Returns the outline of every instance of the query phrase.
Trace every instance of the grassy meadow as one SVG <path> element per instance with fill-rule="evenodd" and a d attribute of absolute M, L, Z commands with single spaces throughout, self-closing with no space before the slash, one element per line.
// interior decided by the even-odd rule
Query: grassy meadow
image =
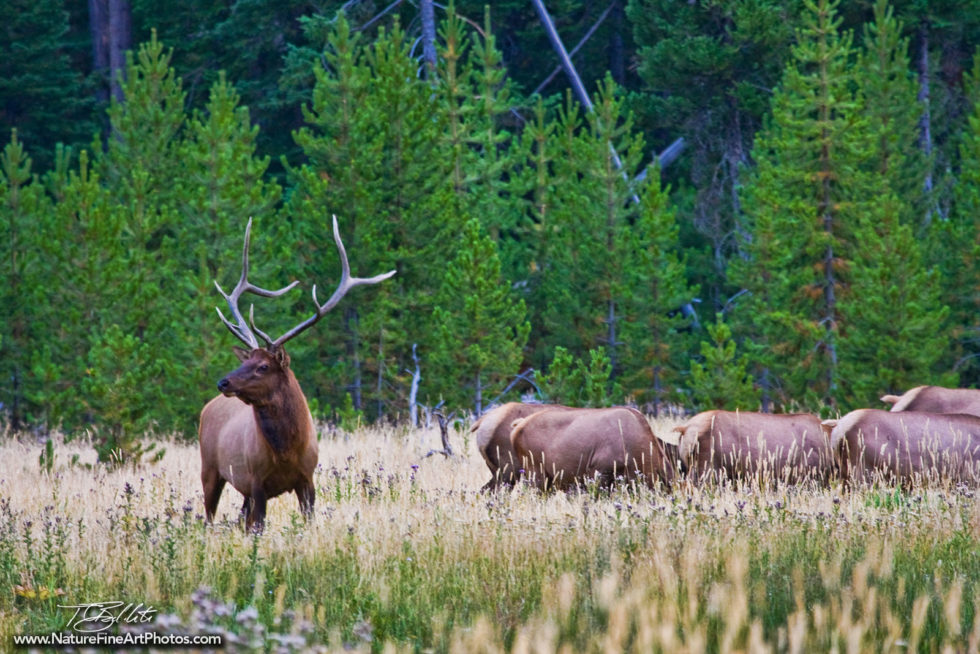
<path fill-rule="evenodd" d="M 40 445 L 8 436 L 0 441 L 0 650 L 9 649 L 13 635 L 62 630 L 72 612 L 58 606 L 113 600 L 145 604 L 160 612 L 148 628 L 164 633 L 223 633 L 229 651 L 489 652 L 850 652 L 977 651 L 980 646 L 980 509 L 974 489 L 936 486 L 908 493 L 886 487 L 843 493 L 840 488 L 677 486 L 671 494 L 630 487 L 544 495 L 527 487 L 486 496 L 478 491 L 490 476 L 466 428 L 450 434 L 457 458 L 423 455 L 439 445 L 439 431 L 387 427 L 322 433 L 314 520 L 302 521 L 294 494 L 272 500 L 263 536 L 245 535 L 236 525 L 242 496 L 226 486 L 215 526 L 204 526 L 197 446 L 170 443 L 160 463 L 113 471 L 87 466 L 95 456 L 85 443 L 58 444 L 50 471 L 39 463 Z M 674 421 L 656 420 L 654 431 L 667 436 Z"/>

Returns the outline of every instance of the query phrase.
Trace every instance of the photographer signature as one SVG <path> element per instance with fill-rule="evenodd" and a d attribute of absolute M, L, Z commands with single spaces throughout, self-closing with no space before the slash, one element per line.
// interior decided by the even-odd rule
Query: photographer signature
<path fill-rule="evenodd" d="M 136 604 L 119 601 L 107 601 L 73 605 L 59 605 L 59 608 L 74 609 L 74 613 L 65 628 L 82 633 L 98 633 L 118 624 L 142 624 L 154 621 L 158 609 L 146 606 L 142 603 Z"/>

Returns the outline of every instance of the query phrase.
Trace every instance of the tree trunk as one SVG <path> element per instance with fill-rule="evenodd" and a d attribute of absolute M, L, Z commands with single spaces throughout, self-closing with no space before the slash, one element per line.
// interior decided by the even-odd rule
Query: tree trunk
<path fill-rule="evenodd" d="M 109 66 L 111 95 L 119 102 L 123 102 L 122 81 L 126 68 L 126 53 L 131 47 L 131 9 L 129 0 L 108 0 L 109 14 Z"/>
<path fill-rule="evenodd" d="M 475 379 L 475 411 L 477 416 L 482 415 L 482 389 L 481 378 L 480 373 L 477 373 Z"/>
<path fill-rule="evenodd" d="M 922 105 L 922 113 L 919 124 L 920 130 L 919 138 L 921 147 L 926 159 L 926 169 L 923 181 L 923 189 L 927 200 L 926 211 L 923 221 L 924 227 L 928 227 L 931 221 L 933 212 L 932 196 L 933 186 L 930 99 L 930 78 L 928 49 L 929 45 L 928 31 L 929 25 L 924 21 L 919 27 L 920 49 L 920 55 L 918 59 L 919 89 L 917 99 Z"/>
<path fill-rule="evenodd" d="M 825 346 L 829 360 L 826 395 L 828 399 L 832 401 L 835 394 L 836 384 L 836 370 L 838 361 L 835 338 L 836 310 L 836 282 L 834 268 L 834 251 L 832 242 L 827 244 L 823 264 L 824 272 L 824 315 L 821 321 L 824 325 L 825 331 Z M 832 198 L 830 184 L 830 174 L 824 176 L 823 185 L 823 194 L 821 210 L 823 217 L 824 229 L 829 239 L 833 238 L 834 214 L 831 207 Z M 825 144 L 823 155 L 828 164 L 830 155 Z"/>
<path fill-rule="evenodd" d="M 435 21 L 433 0 L 420 0 L 420 13 L 423 47 L 423 55 L 426 73 L 426 79 L 434 83 L 436 75 L 437 57 L 436 47 L 435 43 L 436 39 L 436 25 Z"/>
<path fill-rule="evenodd" d="M 97 101 L 101 104 L 107 103 L 110 96 L 120 102 L 123 98 L 120 76 L 125 74 L 126 59 L 124 54 L 131 48 L 131 9 L 129 0 L 88 0 L 90 33 L 93 45 L 93 70 L 106 81 L 95 89 Z"/>
<path fill-rule="evenodd" d="M 347 309 L 345 313 L 346 330 L 348 335 L 347 344 L 347 353 L 353 365 L 353 377 L 349 390 L 354 408 L 359 411 L 362 407 L 362 393 L 361 395 L 362 384 L 361 365 L 359 360 L 358 317 L 356 310 L 352 309 Z"/>
<path fill-rule="evenodd" d="M 377 419 L 380 420 L 383 416 L 384 409 L 383 392 L 384 355 L 383 344 L 383 338 L 384 332 L 382 328 L 379 333 L 378 358 L 378 369 L 376 389 L 377 397 Z"/>
<path fill-rule="evenodd" d="M 107 80 L 109 75 L 109 45 L 108 14 L 108 0 L 88 0 L 90 31 L 93 48 L 93 71 Z M 96 88 L 96 100 L 102 106 L 108 102 L 109 90 L 107 84 L 98 84 Z"/>
<path fill-rule="evenodd" d="M 609 68 L 614 81 L 621 86 L 626 86 L 626 64 L 625 47 L 622 32 L 624 28 L 624 14 L 622 3 L 614 1 L 611 16 L 611 32 L 609 44 L 610 59 Z"/>
<path fill-rule="evenodd" d="M 772 413 L 772 403 L 771 390 L 769 378 L 769 368 L 764 368 L 759 379 L 761 393 L 760 410 L 763 413 Z"/>
<path fill-rule="evenodd" d="M 615 311 L 615 302 L 611 298 L 608 303 L 608 313 L 607 317 L 608 331 L 608 351 L 610 359 L 611 371 L 611 377 L 614 378 L 617 376 L 618 368 L 618 363 L 616 349 L 618 345 L 616 329 L 616 323 L 617 319 Z"/>
<path fill-rule="evenodd" d="M 414 365 L 414 369 L 410 388 L 409 401 L 410 423 L 413 427 L 419 427 L 418 416 L 418 412 L 417 397 L 420 380 L 420 368 L 416 350 L 417 350 L 417 344 L 413 343 L 412 350 L 412 358 Z"/>

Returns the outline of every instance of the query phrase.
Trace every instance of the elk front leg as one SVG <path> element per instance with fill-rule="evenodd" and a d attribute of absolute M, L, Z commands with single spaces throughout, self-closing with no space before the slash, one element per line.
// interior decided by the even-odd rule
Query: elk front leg
<path fill-rule="evenodd" d="M 264 529 L 264 522 L 266 514 L 267 498 L 264 490 L 260 489 L 254 489 L 250 498 L 246 501 L 249 505 L 246 517 L 245 527 L 247 532 L 258 533 L 262 533 Z"/>
<path fill-rule="evenodd" d="M 216 470 L 210 469 L 202 471 L 202 483 L 203 487 L 206 521 L 212 523 L 226 480 L 219 475 Z"/>
<path fill-rule="evenodd" d="M 315 499 L 315 488 L 311 480 L 305 480 L 297 486 L 295 490 L 299 503 L 300 510 L 304 518 L 308 520 L 312 518 Z"/>

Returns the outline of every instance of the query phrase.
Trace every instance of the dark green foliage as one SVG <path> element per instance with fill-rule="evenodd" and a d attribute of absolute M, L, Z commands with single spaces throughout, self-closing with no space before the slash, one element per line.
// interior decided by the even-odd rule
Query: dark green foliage
<path fill-rule="evenodd" d="M 17 429 L 46 418 L 44 406 L 37 395 L 41 386 L 30 374 L 32 352 L 38 338 L 52 338 L 55 332 L 43 321 L 49 311 L 46 299 L 51 278 L 46 271 L 47 262 L 40 249 L 45 231 L 44 219 L 53 210 L 43 188 L 32 171 L 32 162 L 14 130 L 0 157 L 0 278 L 0 334 L 0 402 L 13 427 Z"/>
<path fill-rule="evenodd" d="M 701 360 L 692 360 L 690 374 L 690 384 L 693 403 L 699 410 L 718 409 L 733 410 L 738 409 L 752 411 L 758 410 L 760 395 L 748 370 L 748 361 L 744 353 L 740 355 L 736 355 L 736 344 L 732 337 L 731 329 L 724 321 L 722 314 L 717 314 L 715 324 L 706 326 L 710 341 L 702 341 L 700 345 Z"/>
<path fill-rule="evenodd" d="M 93 113 L 94 99 L 81 71 L 73 67 L 69 57 L 67 2 L 63 0 L 10 0 L 0 4 L 0 119 L 0 132 L 5 139 L 15 127 L 20 139 L 33 154 L 40 171 L 53 165 L 57 143 L 78 147 L 89 141 L 97 128 Z"/>
<path fill-rule="evenodd" d="M 924 269 L 911 226 L 899 224 L 900 209 L 894 197 L 886 196 L 860 220 L 855 239 L 862 244 L 855 257 L 851 274 L 850 291 L 841 304 L 842 331 L 841 336 L 841 402 L 848 408 L 871 406 L 883 392 L 900 393 L 917 385 L 928 384 L 956 386 L 956 373 L 941 373 L 937 364 L 944 356 L 951 339 L 946 326 L 949 309 L 940 302 L 937 270 Z"/>
<path fill-rule="evenodd" d="M 692 317 L 684 315 L 683 307 L 692 302 L 699 290 L 688 283 L 688 268 L 679 247 L 678 227 L 665 190 L 660 187 L 658 170 L 654 167 L 648 171 L 647 181 L 638 189 L 640 203 L 638 217 L 630 229 L 621 229 L 617 235 L 620 252 L 629 253 L 632 263 L 624 271 L 624 293 L 621 308 L 624 319 L 621 331 L 624 342 L 621 383 L 627 396 L 640 405 L 650 406 L 657 412 L 665 403 L 678 400 L 685 381 L 682 377 L 697 329 Z"/>
<path fill-rule="evenodd" d="M 559 112 L 555 127 L 542 131 L 544 138 L 533 142 L 532 162 L 550 167 L 551 175 L 539 176 L 536 182 L 545 185 L 534 189 L 534 205 L 547 208 L 545 212 L 535 208 L 539 237 L 531 242 L 529 256 L 535 267 L 531 299 L 533 322 L 539 334 L 534 360 L 540 366 L 559 344 L 578 358 L 601 345 L 605 347 L 616 377 L 624 371 L 621 334 L 624 306 L 637 290 L 632 285 L 642 280 L 634 276 L 643 249 L 628 234 L 639 215 L 638 188 L 631 180 L 639 169 L 643 140 L 631 130 L 632 118 L 624 108 L 616 86 L 608 77 L 594 97 L 595 110 L 584 116 L 570 97 Z"/>
<path fill-rule="evenodd" d="M 389 403 L 404 401 L 400 378 L 413 343 L 420 342 L 428 330 L 420 326 L 432 315 L 431 295 L 442 279 L 432 274 L 433 262 L 446 262 L 444 235 L 456 233 L 456 219 L 444 203 L 445 196 L 435 192 L 450 168 L 437 149 L 442 116 L 433 103 L 432 88 L 415 77 L 404 34 L 397 25 L 366 49 L 341 17 L 329 34 L 321 65 L 314 69 L 317 79 L 312 105 L 305 110 L 309 125 L 295 134 L 310 163 L 294 170 L 294 190 L 287 205 L 300 246 L 293 255 L 308 263 L 303 275 L 322 286 L 337 275 L 336 259 L 305 249 L 325 243 L 325 217 L 336 212 L 355 273 L 366 275 L 396 269 L 399 274 L 381 286 L 348 298 L 328 324 L 318 324 L 320 359 L 334 362 L 343 357 L 344 363 L 324 370 L 325 376 L 314 378 L 315 388 L 330 403 L 336 403 L 348 391 L 359 410 L 371 402 L 381 415 Z"/>
<path fill-rule="evenodd" d="M 466 406 L 472 403 L 476 416 L 482 413 L 485 388 L 496 394 L 519 369 L 530 329 L 523 300 L 515 299 L 509 285 L 501 276 L 499 255 L 494 241 L 484 233 L 477 220 L 471 219 L 466 222 L 456 243 L 457 251 L 455 259 L 450 262 L 435 300 L 432 323 L 436 328 L 429 349 L 430 372 L 422 383 L 431 397 L 444 399 L 452 406 Z"/>
<path fill-rule="evenodd" d="M 543 395 L 549 402 L 578 407 L 603 407 L 622 401 L 622 390 L 611 379 L 613 365 L 602 347 L 588 352 L 588 361 L 577 359 L 566 349 L 560 346 L 555 348 L 555 355 L 546 372 L 538 376 L 539 386 Z"/>
<path fill-rule="evenodd" d="M 776 402 L 833 402 L 839 385 L 838 297 L 844 290 L 846 264 L 853 254 L 855 217 L 871 202 L 872 179 L 860 172 L 870 156 L 871 138 L 860 102 L 853 90 L 853 74 L 847 65 L 852 54 L 850 35 L 837 33 L 836 3 L 821 0 L 809 2 L 793 57 L 773 97 L 773 119 L 757 139 L 753 153 L 758 164 L 747 185 L 743 204 L 750 232 L 742 245 L 747 258 L 733 260 L 731 278 L 750 292 L 741 303 L 740 321 L 745 332 L 764 345 L 758 364 L 768 372 L 777 389 Z"/>
<path fill-rule="evenodd" d="M 160 385 L 159 380 L 172 379 L 179 371 L 167 366 L 167 359 L 154 352 L 149 344 L 133 335 L 124 333 L 119 325 L 112 324 L 103 333 L 93 334 L 86 364 L 86 375 L 80 382 L 79 393 L 86 398 L 94 422 L 97 436 L 94 445 L 100 462 L 115 465 L 139 463 L 144 457 L 160 458 L 163 454 L 162 450 L 153 453 L 156 443 L 146 444 L 144 435 L 161 431 L 155 420 L 160 413 L 155 407 L 159 401 L 156 392 L 148 392 Z"/>
<path fill-rule="evenodd" d="M 883 177 L 891 190 L 902 202 L 897 208 L 903 211 L 899 221 L 913 226 L 918 234 L 926 219 L 927 210 L 932 200 L 925 191 L 925 176 L 932 167 L 932 163 L 920 147 L 909 147 L 918 141 L 920 121 L 924 111 L 924 105 L 916 101 L 918 89 L 910 70 L 908 51 L 908 39 L 901 37 L 902 24 L 893 17 L 887 0 L 878 0 L 875 4 L 874 20 L 864 26 L 863 49 L 858 58 L 856 66 L 860 76 L 859 82 L 875 144 L 875 152 L 869 163 L 874 173 Z"/>
<path fill-rule="evenodd" d="M 298 375 L 318 414 L 396 419 L 408 408 L 414 345 L 421 358 L 422 402 L 480 407 L 525 368 L 543 369 L 552 394 L 577 403 L 633 402 L 650 410 L 694 397 L 710 405 L 752 404 L 740 367 L 746 364 L 765 403 L 863 405 L 887 391 L 928 382 L 978 382 L 978 200 L 973 197 L 978 119 L 962 115 L 976 100 L 976 71 L 956 88 L 964 43 L 974 44 L 975 21 L 947 6 L 896 2 L 894 16 L 886 2 L 843 7 L 831 2 L 634 2 L 614 9 L 578 59 L 595 106 L 588 112 L 570 98 L 519 96 L 552 50 L 524 51 L 542 35 L 529 5 L 459 3 L 440 9 L 435 75 L 418 75 L 416 8 L 406 3 L 362 30 L 377 8 L 336 2 L 317 5 L 250 0 L 217 7 L 193 0 L 169 11 L 154 0 L 133 3 L 135 36 L 148 40 L 129 54 L 123 100 L 108 107 L 107 133 L 94 135 L 81 73 L 80 10 L 50 1 L 12 6 L 0 104 L 0 127 L 23 97 L 31 100 L 0 160 L 0 404 L 14 427 L 61 426 L 70 434 L 87 430 L 138 455 L 136 436 L 145 431 L 193 435 L 198 412 L 233 361 L 227 348 L 234 343 L 213 312 L 223 302 L 212 284 L 237 278 L 245 221 L 255 218 L 252 277 L 272 287 L 300 279 L 305 290 L 255 304 L 258 325 L 275 336 L 310 314 L 310 286 L 327 295 L 340 274 L 329 227 L 335 213 L 355 276 L 399 272 L 380 286 L 356 290 L 312 331 L 288 345 Z M 596 52 L 631 31 L 643 87 Z M 550 7 L 567 40 L 603 9 L 567 1 Z M 665 187 L 648 151 L 682 135 L 689 140 L 685 157 L 665 171 L 675 189 Z M 931 55 L 933 151 L 922 149 L 921 54 Z M 685 309 L 700 295 L 709 311 L 723 308 L 734 337 L 701 328 Z M 741 383 L 711 395 L 727 376 Z M 714 343 L 692 367 L 700 342 Z"/>
<path fill-rule="evenodd" d="M 933 224 L 928 245 L 942 275 L 943 299 L 950 305 L 953 334 L 956 340 L 954 371 L 959 372 L 963 382 L 972 386 L 980 382 L 980 288 L 980 50 L 975 54 L 973 69 L 965 81 L 972 107 L 959 149 L 961 168 L 959 175 L 960 182 L 955 189 L 953 210 L 948 221 Z"/>
<path fill-rule="evenodd" d="M 690 236 L 709 249 L 695 273 L 717 309 L 728 295 L 724 265 L 739 247 L 735 235 L 742 229 L 739 191 L 755 134 L 769 110 L 770 90 L 775 86 L 788 58 L 801 3 L 766 0 L 720 0 L 680 3 L 669 0 L 629 0 L 627 7 L 637 45 L 638 73 L 644 82 L 643 93 L 634 95 L 632 104 L 640 126 L 656 135 L 655 144 L 661 149 L 680 136 L 688 141 L 684 157 L 666 172 L 680 183 L 694 183 L 692 205 L 681 214 Z"/>

